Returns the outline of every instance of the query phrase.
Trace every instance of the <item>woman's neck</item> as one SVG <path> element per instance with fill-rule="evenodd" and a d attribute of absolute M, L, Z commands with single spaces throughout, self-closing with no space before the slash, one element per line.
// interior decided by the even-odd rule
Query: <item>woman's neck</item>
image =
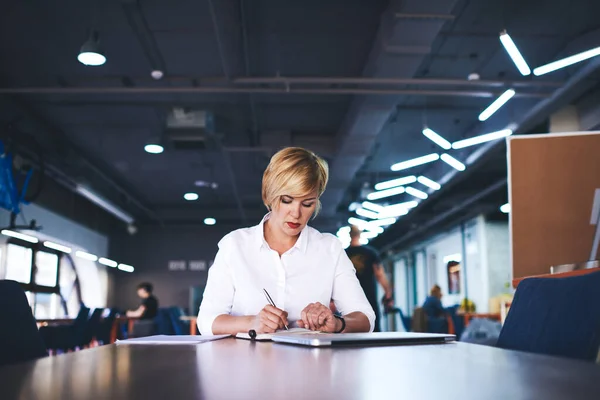
<path fill-rule="evenodd" d="M 286 252 L 294 246 L 298 239 L 298 235 L 294 237 L 286 235 L 282 232 L 278 231 L 272 224 L 269 224 L 269 220 L 266 220 L 263 226 L 263 231 L 264 237 L 266 241 L 270 248 L 278 252 L 280 256 Z"/>

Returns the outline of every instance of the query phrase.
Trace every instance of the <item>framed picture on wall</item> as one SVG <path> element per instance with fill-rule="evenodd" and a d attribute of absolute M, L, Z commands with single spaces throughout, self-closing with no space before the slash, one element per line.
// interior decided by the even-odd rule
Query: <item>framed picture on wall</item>
<path fill-rule="evenodd" d="M 454 255 L 445 256 L 443 260 L 446 265 L 447 276 L 448 284 L 448 294 L 459 294 L 461 291 L 461 264 L 462 258 L 461 254 L 452 254 Z"/>

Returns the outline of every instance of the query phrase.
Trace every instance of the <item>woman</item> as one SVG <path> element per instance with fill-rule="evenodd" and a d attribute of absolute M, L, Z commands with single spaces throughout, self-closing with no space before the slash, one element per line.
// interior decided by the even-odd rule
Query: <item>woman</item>
<path fill-rule="evenodd" d="M 257 226 L 237 230 L 225 236 L 219 243 L 219 250 L 211 268 L 198 317 L 198 328 L 203 335 L 220 334 L 235 334 L 253 329 L 258 333 L 271 333 L 289 326 L 332 333 L 347 332 L 368 332 L 373 330 L 375 315 L 361 288 L 352 265 L 338 239 L 334 235 L 320 233 L 307 225 L 308 220 L 317 214 L 320 208 L 320 197 L 325 190 L 328 178 L 328 168 L 326 162 L 310 151 L 300 148 L 286 148 L 274 155 L 263 175 L 262 199 L 269 212 Z M 328 305 L 331 298 L 342 317 L 334 316 Z M 276 307 L 270 306 L 262 289 L 270 294 Z"/>

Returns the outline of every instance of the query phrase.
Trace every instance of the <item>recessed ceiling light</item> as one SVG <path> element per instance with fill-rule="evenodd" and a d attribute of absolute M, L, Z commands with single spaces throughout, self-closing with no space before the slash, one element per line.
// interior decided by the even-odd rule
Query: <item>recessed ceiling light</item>
<path fill-rule="evenodd" d="M 193 201 L 198 200 L 199 196 L 197 193 L 189 192 L 184 194 L 184 199 L 188 201 Z"/>
<path fill-rule="evenodd" d="M 144 148 L 144 149 L 147 153 L 154 154 L 159 154 L 163 152 L 164 150 L 163 146 L 162 146 L 158 144 L 147 144 Z"/>
<path fill-rule="evenodd" d="M 151 71 L 151 77 L 156 80 L 161 80 L 164 75 L 163 71 L 159 70 L 155 70 Z"/>
<path fill-rule="evenodd" d="M 204 221 L 205 224 L 208 225 L 215 225 L 216 223 L 216 219 L 212 218 L 205 218 Z"/>

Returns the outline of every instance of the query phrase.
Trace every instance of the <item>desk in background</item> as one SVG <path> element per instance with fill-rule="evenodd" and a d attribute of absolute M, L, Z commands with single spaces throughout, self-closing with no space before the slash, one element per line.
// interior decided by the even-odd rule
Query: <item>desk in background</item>
<path fill-rule="evenodd" d="M 314 349 L 270 343 L 256 343 L 232 338 L 195 345 L 110 345 L 8 367 L 0 368 L 0 384 L 3 398 L 12 399 L 20 398 L 53 399 L 161 399 L 170 398 L 193 399 L 297 399 L 381 399 L 385 398 L 518 400 L 522 399 L 573 400 L 600 398 L 600 366 L 590 363 L 463 343 L 432 345 L 360 348 Z"/>
<path fill-rule="evenodd" d="M 182 316 L 181 315 L 180 320 L 185 321 L 189 321 L 190 325 L 190 335 L 198 335 L 197 324 L 197 316 Z"/>

